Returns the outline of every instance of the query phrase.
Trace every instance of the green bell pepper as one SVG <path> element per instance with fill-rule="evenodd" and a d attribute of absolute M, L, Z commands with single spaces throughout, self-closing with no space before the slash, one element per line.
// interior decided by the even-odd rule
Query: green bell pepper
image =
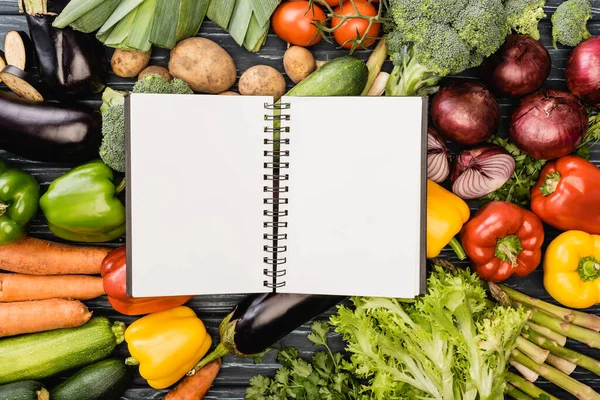
<path fill-rule="evenodd" d="M 116 196 L 124 189 L 124 185 L 115 186 L 113 171 L 99 159 L 74 168 L 52 182 L 48 190 L 40 199 L 40 206 L 47 220 L 50 231 L 58 237 L 66 240 L 80 242 L 105 242 L 114 240 L 125 234 L 125 207 Z"/>
<path fill-rule="evenodd" d="M 5 162 L 0 161 L 0 245 L 7 244 L 18 240 L 24 236 L 27 223 L 36 215 L 38 208 L 38 203 L 40 196 L 39 184 L 33 176 L 23 171 L 16 169 L 9 169 Z"/>

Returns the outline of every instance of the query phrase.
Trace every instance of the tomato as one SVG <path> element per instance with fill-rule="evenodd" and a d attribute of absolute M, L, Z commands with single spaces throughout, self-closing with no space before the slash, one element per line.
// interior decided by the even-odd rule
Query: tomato
<path fill-rule="evenodd" d="M 311 7 L 309 1 L 293 1 L 280 4 L 275 11 L 272 17 L 272 25 L 275 33 L 282 39 L 292 44 L 300 46 L 310 46 L 319 42 L 322 38 L 314 24 L 317 21 L 322 21 L 326 19 L 325 13 L 318 7 Z"/>
<path fill-rule="evenodd" d="M 354 42 L 351 40 L 363 36 L 376 39 L 379 35 L 381 23 L 373 23 L 369 29 L 369 20 L 358 18 L 351 18 L 342 23 L 338 28 L 334 30 L 333 35 L 336 42 L 344 48 L 348 49 L 352 47 Z M 341 7 L 337 7 L 333 12 L 339 16 L 332 18 L 331 25 L 332 29 L 342 22 L 342 16 L 357 16 L 356 10 L 350 1 L 345 1 Z M 365 0 L 354 0 L 354 4 L 361 15 L 375 17 L 378 13 L 376 7 Z M 363 40 L 363 47 L 368 47 L 374 43 L 374 39 Z"/>

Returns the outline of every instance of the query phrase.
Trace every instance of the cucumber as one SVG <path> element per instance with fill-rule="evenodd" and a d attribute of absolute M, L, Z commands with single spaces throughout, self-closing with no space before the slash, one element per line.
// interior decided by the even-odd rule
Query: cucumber
<path fill-rule="evenodd" d="M 50 391 L 51 400 L 115 400 L 120 399 L 122 394 L 126 391 L 132 381 L 132 373 L 122 360 L 112 359 L 108 359 L 88 366 L 84 368 Z"/>
<path fill-rule="evenodd" d="M 18 336 L 0 340 L 0 384 L 26 380 L 35 380 L 45 378 L 73 368 L 84 366 L 106 358 L 111 354 L 117 345 L 123 341 L 124 324 L 116 321 L 113 326 L 106 317 L 95 317 L 83 325 L 76 328 L 69 328 Z"/>
<path fill-rule="evenodd" d="M 30 380 L 24 381 L 16 382 L 0 386 L 0 400 L 49 400 L 49 393 L 40 382 Z"/>
<path fill-rule="evenodd" d="M 328 62 L 299 83 L 293 88 L 287 92 L 286 96 L 356 96 L 361 95 L 367 83 L 369 71 L 365 63 L 357 58 L 349 56 L 344 56 Z"/>

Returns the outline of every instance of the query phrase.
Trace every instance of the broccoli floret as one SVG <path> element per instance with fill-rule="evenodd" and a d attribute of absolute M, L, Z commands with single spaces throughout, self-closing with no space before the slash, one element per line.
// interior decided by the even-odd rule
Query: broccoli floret
<path fill-rule="evenodd" d="M 557 48 L 557 42 L 567 46 L 573 47 L 577 46 L 580 42 L 591 37 L 591 35 L 588 31 L 586 26 L 587 22 L 592 16 L 591 12 L 592 8 L 589 0 L 568 0 L 558 6 L 551 19 L 552 23 L 552 34 L 554 47 Z"/>
<path fill-rule="evenodd" d="M 102 129 L 103 138 L 99 154 L 104 163 L 116 171 L 125 172 L 125 138 L 124 105 L 113 105 L 108 107 L 102 115 L 103 120 Z"/>
<path fill-rule="evenodd" d="M 540 34 L 538 28 L 538 24 L 540 20 L 546 17 L 543 8 L 545 4 L 545 0 L 505 0 L 505 6 L 507 17 L 508 26 L 517 33 L 530 36 L 536 40 L 540 40 Z"/>
<path fill-rule="evenodd" d="M 159 75 L 155 74 L 150 74 L 152 75 L 147 75 L 142 79 L 136 82 L 133 89 L 133 93 L 141 93 L 164 94 L 171 94 L 172 92 L 171 85 L 166 79 Z"/>
<path fill-rule="evenodd" d="M 172 80 L 171 85 L 171 90 L 173 94 L 191 94 L 195 93 L 192 90 L 185 81 L 184 81 L 180 79 L 176 78 Z"/>
<path fill-rule="evenodd" d="M 119 105 L 124 106 L 124 97 L 127 92 L 119 91 L 114 90 L 109 87 L 106 87 L 102 95 L 102 99 L 103 103 L 101 106 L 100 111 L 102 113 L 106 112 L 109 107 L 115 105 Z"/>
<path fill-rule="evenodd" d="M 444 75 L 460 73 L 467 68 L 478 66 L 484 58 L 494 53 L 503 43 L 509 31 L 505 10 L 502 0 L 392 0 L 389 13 L 395 24 L 392 31 L 388 33 L 388 52 L 395 66 L 388 81 L 386 95 L 425 95 L 435 92 L 437 84 Z"/>

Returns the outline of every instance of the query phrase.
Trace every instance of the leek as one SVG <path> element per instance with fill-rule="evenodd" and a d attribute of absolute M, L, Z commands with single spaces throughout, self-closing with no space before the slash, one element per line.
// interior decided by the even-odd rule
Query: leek
<path fill-rule="evenodd" d="M 135 20 L 138 10 L 137 8 L 132 11 L 124 18 L 119 21 L 114 27 L 110 35 L 104 43 L 106 46 L 115 47 L 119 47 L 125 40 L 128 36 Z"/>
<path fill-rule="evenodd" d="M 133 22 L 132 27 L 126 39 L 124 48 L 134 50 L 145 52 L 151 49 L 152 46 L 149 40 L 150 36 L 150 31 L 156 6 L 157 0 L 145 0 L 137 9 L 137 14 Z"/>
<path fill-rule="evenodd" d="M 152 25 L 150 36 L 150 42 L 159 47 L 172 48 L 176 45 L 177 39 L 176 35 L 180 9 L 181 5 L 181 0 L 157 0 L 157 4 Z"/>
<path fill-rule="evenodd" d="M 196 36 L 204 20 L 211 0 L 182 0 L 179 16 L 176 38 L 177 42 L 189 37 Z"/>
<path fill-rule="evenodd" d="M 237 0 L 230 23 L 229 35 L 241 46 L 243 44 L 246 37 L 253 14 L 252 5 L 247 1 L 238 1 Z"/>
<path fill-rule="evenodd" d="M 93 12 L 95 8 L 101 5 L 101 4 L 107 0 L 72 0 L 67 5 L 53 23 L 54 27 L 62 29 L 66 27 L 76 20 L 80 18 L 87 13 L 91 11 Z"/>
<path fill-rule="evenodd" d="M 236 0 L 211 0 L 207 13 L 208 18 L 213 22 L 222 28 L 226 30 L 228 29 L 229 25 L 233 12 L 236 2 Z M 248 2 L 248 0 L 237 0 L 238 2 Z"/>
<path fill-rule="evenodd" d="M 70 27 L 76 30 L 88 33 L 94 32 L 103 26 L 108 19 L 113 13 L 121 2 L 121 0 L 106 0 L 92 11 L 88 12 L 77 19 L 70 24 Z"/>
<path fill-rule="evenodd" d="M 102 35 L 109 29 L 114 27 L 126 18 L 134 10 L 145 0 L 122 0 L 119 5 L 114 12 L 97 33 L 97 35 Z"/>

